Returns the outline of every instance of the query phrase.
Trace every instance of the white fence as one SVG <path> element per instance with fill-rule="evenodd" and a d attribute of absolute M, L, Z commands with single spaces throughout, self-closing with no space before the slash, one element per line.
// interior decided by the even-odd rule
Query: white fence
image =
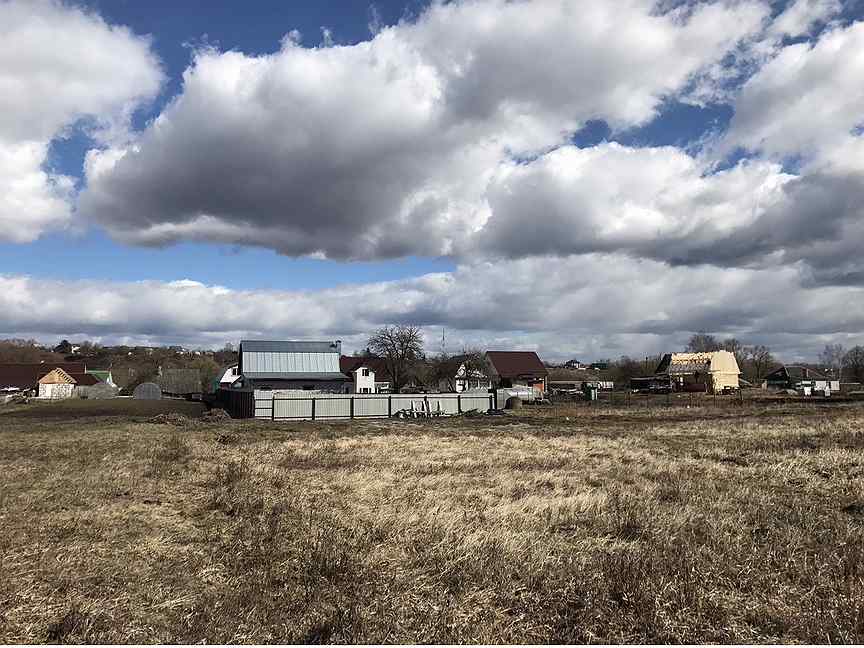
<path fill-rule="evenodd" d="M 289 391 L 255 390 L 254 395 L 254 417 L 259 419 L 282 420 L 303 420 L 385 418 L 392 417 L 403 411 L 426 412 L 445 416 L 459 414 L 472 410 L 487 411 L 495 406 L 495 395 L 484 392 L 429 394 L 330 394 Z"/>
<path fill-rule="evenodd" d="M 525 386 L 515 386 L 517 387 L 503 388 L 499 388 L 497 391 L 497 397 L 500 408 L 503 408 L 508 398 L 513 397 L 517 397 L 526 402 L 533 402 L 538 398 L 538 394 L 533 388 Z"/>

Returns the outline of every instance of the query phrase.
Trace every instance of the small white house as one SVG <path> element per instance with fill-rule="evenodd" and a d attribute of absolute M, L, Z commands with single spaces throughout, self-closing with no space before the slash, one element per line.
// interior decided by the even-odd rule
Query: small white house
<path fill-rule="evenodd" d="M 353 393 L 360 394 L 371 394 L 376 393 L 376 388 L 375 373 L 370 367 L 364 366 L 359 366 L 351 372 L 353 377 Z"/>
<path fill-rule="evenodd" d="M 486 392 L 491 386 L 491 381 L 487 374 L 481 370 L 473 367 L 469 370 L 467 361 L 462 361 L 459 365 L 455 375 L 455 392 L 480 391 Z"/>
<path fill-rule="evenodd" d="M 350 379 L 350 383 L 345 385 L 344 393 L 371 394 L 390 393 L 390 383 L 387 379 L 387 371 L 384 361 L 380 358 L 365 356 L 340 356 L 340 370 Z"/>

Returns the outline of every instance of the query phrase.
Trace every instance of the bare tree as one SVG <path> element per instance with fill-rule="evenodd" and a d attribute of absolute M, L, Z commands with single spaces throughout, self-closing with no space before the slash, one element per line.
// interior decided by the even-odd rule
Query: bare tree
<path fill-rule="evenodd" d="M 819 356 L 820 362 L 823 366 L 828 367 L 832 370 L 833 376 L 842 381 L 842 373 L 844 362 L 845 350 L 842 344 L 827 344 Z"/>
<path fill-rule="evenodd" d="M 746 348 L 747 354 L 747 359 L 752 370 L 751 377 L 756 382 L 760 382 L 774 363 L 774 359 L 768 347 L 763 345 L 755 345 Z"/>
<path fill-rule="evenodd" d="M 445 353 L 442 353 L 429 360 L 430 376 L 432 380 L 438 387 L 451 392 L 456 390 L 456 373 L 461 363 L 457 362 L 456 357 Z"/>
<path fill-rule="evenodd" d="M 843 365 L 847 370 L 847 376 L 852 378 L 856 382 L 864 382 L 864 347 L 860 346 L 855 346 L 848 351 L 844 356 Z"/>
<path fill-rule="evenodd" d="M 743 368 L 748 355 L 747 353 L 747 349 L 744 344 L 735 338 L 727 338 L 722 343 L 722 350 L 728 351 L 734 355 L 739 368 Z"/>
<path fill-rule="evenodd" d="M 395 325 L 397 326 L 384 326 L 373 333 L 368 340 L 368 347 L 371 352 L 383 359 L 391 380 L 393 391 L 398 393 L 406 383 L 409 371 L 423 356 L 422 334 L 419 327 L 411 326 Z"/>
<path fill-rule="evenodd" d="M 686 349 L 689 352 L 709 352 L 721 350 L 721 344 L 716 338 L 716 337 L 704 331 L 700 331 L 691 336 Z"/>

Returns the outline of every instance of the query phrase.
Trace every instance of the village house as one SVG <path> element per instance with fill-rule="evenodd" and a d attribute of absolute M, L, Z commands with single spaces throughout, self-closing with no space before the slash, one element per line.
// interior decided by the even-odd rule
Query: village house
<path fill-rule="evenodd" d="M 840 391 L 840 384 L 839 380 L 833 380 L 817 371 L 807 367 L 790 365 L 784 365 L 775 369 L 765 377 L 764 384 L 767 388 L 782 389 L 806 389 L 813 392 L 827 394 Z"/>
<path fill-rule="evenodd" d="M 231 389 L 252 390 L 297 390 L 336 393 L 343 393 L 348 378 L 340 369 L 341 341 L 270 341 L 242 340 L 240 344 L 237 370 L 238 378 L 231 385 Z"/>
<path fill-rule="evenodd" d="M 488 391 L 491 387 L 491 379 L 484 368 L 487 363 L 479 360 L 474 356 L 462 354 L 449 357 L 439 366 L 437 374 L 439 378 L 437 387 L 440 392 L 452 392 L 459 393 L 471 391 Z"/>
<path fill-rule="evenodd" d="M 21 393 L 30 393 L 36 397 L 50 399 L 69 398 L 77 394 L 79 388 L 93 387 L 101 382 L 97 377 L 87 372 L 85 363 L 69 362 L 59 363 L 14 363 L 0 364 L 0 391 L 6 394 Z"/>
<path fill-rule="evenodd" d="M 661 381 L 674 391 L 705 391 L 716 393 L 739 389 L 739 381 L 740 371 L 733 353 L 726 351 L 695 353 L 673 353 L 664 355 L 655 372 L 654 382 Z"/>
<path fill-rule="evenodd" d="M 344 393 L 367 394 L 389 393 L 391 386 L 384 359 L 372 356 L 340 356 L 340 368 L 343 374 L 349 379 L 344 388 Z"/>
<path fill-rule="evenodd" d="M 541 396 L 546 393 L 548 373 L 547 369 L 535 352 L 531 351 L 489 351 L 485 354 L 490 370 L 490 378 L 492 383 L 496 388 L 507 387 L 528 387 Z"/>

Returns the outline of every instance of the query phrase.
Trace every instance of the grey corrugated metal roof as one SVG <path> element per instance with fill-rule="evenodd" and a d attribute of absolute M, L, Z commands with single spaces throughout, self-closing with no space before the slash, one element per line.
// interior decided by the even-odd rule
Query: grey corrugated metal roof
<path fill-rule="evenodd" d="M 243 377 L 254 380 L 310 380 L 347 381 L 348 379 L 343 373 L 323 372 L 297 372 L 293 373 L 275 372 L 244 372 Z"/>
<path fill-rule="evenodd" d="M 240 345 L 243 352 L 297 353 L 340 353 L 339 345 L 333 341 L 277 341 L 255 340 L 241 340 Z"/>
<path fill-rule="evenodd" d="M 307 373 L 341 373 L 339 363 L 339 353 L 295 352 L 249 352 L 244 348 L 241 356 L 241 372 L 245 375 L 252 373 L 286 374 Z"/>

